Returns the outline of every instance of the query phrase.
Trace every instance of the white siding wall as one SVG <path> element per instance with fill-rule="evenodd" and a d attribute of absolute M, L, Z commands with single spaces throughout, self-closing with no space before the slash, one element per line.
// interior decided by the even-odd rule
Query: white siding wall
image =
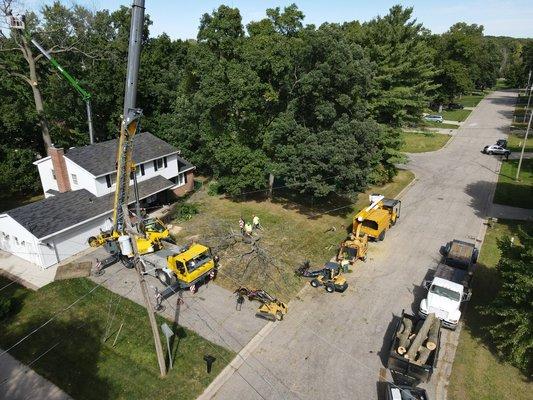
<path fill-rule="evenodd" d="M 7 214 L 0 215 L 0 249 L 13 254 L 21 258 L 41 266 L 41 258 L 36 239 L 33 235 Z"/>
<path fill-rule="evenodd" d="M 72 190 L 85 189 L 97 196 L 98 196 L 97 190 L 97 186 L 95 181 L 95 177 L 86 170 L 82 168 L 70 160 L 66 157 L 65 157 L 69 178 L 70 185 Z M 74 183 L 72 174 L 76 175 L 77 180 L 77 184 Z"/>
<path fill-rule="evenodd" d="M 111 212 L 92 221 L 50 238 L 44 240 L 40 242 L 29 232 L 8 215 L 4 215 L 0 216 L 0 249 L 13 254 L 43 268 L 47 268 L 63 260 L 88 248 L 87 239 L 98 234 L 101 228 L 105 229 L 109 225 L 107 221 L 111 216 Z"/>
<path fill-rule="evenodd" d="M 143 177 L 139 171 L 137 177 L 138 183 L 154 177 L 160 175 L 168 179 L 175 178 L 178 174 L 178 166 L 177 155 L 175 154 L 167 156 L 167 167 L 162 167 L 155 171 L 153 161 L 154 160 L 143 163 L 145 174 Z M 98 197 L 109 193 L 115 191 L 115 183 L 108 189 L 105 175 L 94 179 L 95 187 L 95 193 Z M 130 180 L 130 184 L 134 183 Z M 138 167 L 140 171 L 140 165 Z"/>
<path fill-rule="evenodd" d="M 106 220 L 112 215 L 109 213 L 104 216 L 98 218 L 94 220 L 43 241 L 50 244 L 53 248 L 53 251 L 43 251 L 44 262 L 42 266 L 46 268 L 57 263 L 56 252 L 60 261 L 61 261 L 88 248 L 89 246 L 87 241 L 90 236 L 95 236 L 100 232 L 100 228 L 104 229 L 107 224 Z"/>
<path fill-rule="evenodd" d="M 46 197 L 51 196 L 45 193 L 48 189 L 58 190 L 57 181 L 53 177 L 52 170 L 53 172 L 52 162 L 49 156 L 47 158 L 38 161 L 37 166 L 39 173 L 42 186 L 44 192 Z"/>

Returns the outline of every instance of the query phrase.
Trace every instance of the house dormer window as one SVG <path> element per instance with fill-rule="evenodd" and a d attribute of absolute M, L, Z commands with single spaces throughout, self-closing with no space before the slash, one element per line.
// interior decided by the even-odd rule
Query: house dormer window
<path fill-rule="evenodd" d="M 167 159 L 168 158 L 164 157 L 153 161 L 154 166 L 154 170 L 156 171 L 159 169 L 163 168 L 163 165 L 166 169 L 167 165 Z"/>
<path fill-rule="evenodd" d="M 77 176 L 76 174 L 71 174 L 71 176 L 73 184 L 78 185 L 78 181 Z"/>
<path fill-rule="evenodd" d="M 55 170 L 54 172 L 53 168 L 51 171 L 52 177 L 55 181 L 56 179 Z"/>
<path fill-rule="evenodd" d="M 106 175 L 106 183 L 108 188 L 111 188 L 112 186 L 116 181 L 116 173 L 114 173 Z"/>

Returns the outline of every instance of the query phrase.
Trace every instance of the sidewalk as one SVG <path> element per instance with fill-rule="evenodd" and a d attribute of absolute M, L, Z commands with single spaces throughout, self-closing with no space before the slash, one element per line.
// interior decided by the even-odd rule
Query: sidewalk
<path fill-rule="evenodd" d="M 533 221 L 533 209 L 527 209 L 516 207 L 508 206 L 497 204 L 492 204 L 490 212 L 490 216 L 494 218 L 529 221 Z"/>
<path fill-rule="evenodd" d="M 19 400 L 39 400 L 43 399 L 52 400 L 72 400 L 72 398 L 52 383 L 38 374 L 28 367 L 6 353 L 0 359 L 0 389 L 0 399 Z"/>

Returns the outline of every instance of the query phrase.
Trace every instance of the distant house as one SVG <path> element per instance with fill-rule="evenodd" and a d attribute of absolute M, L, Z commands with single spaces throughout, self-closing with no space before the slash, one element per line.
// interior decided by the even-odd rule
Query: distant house
<path fill-rule="evenodd" d="M 13 209 L 0 214 L 0 249 L 6 251 L 31 262 L 43 268 L 49 267 L 87 248 L 87 238 L 98 234 L 100 230 L 110 228 L 110 219 L 113 207 L 116 173 L 117 139 L 78 148 L 72 148 L 66 151 L 59 148 L 49 148 L 49 156 L 34 162 L 38 169 L 45 196 L 44 200 Z M 179 150 L 148 132 L 135 135 L 133 142 L 133 159 L 136 164 L 136 170 L 141 206 L 146 207 L 167 202 L 172 194 L 180 196 L 192 190 L 195 167 L 179 155 Z M 129 199 L 133 203 L 133 194 Z"/>

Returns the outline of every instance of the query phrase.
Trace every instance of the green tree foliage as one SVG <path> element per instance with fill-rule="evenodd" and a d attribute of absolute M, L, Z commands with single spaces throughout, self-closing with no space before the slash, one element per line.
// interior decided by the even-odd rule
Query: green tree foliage
<path fill-rule="evenodd" d="M 483 25 L 460 23 L 454 25 L 445 33 L 431 38 L 431 42 L 435 50 L 435 64 L 440 71 L 435 78 L 436 83 L 441 85 L 435 93 L 435 100 L 440 103 L 453 101 L 454 97 L 470 92 L 474 87 L 481 90 L 494 86 L 500 73 L 500 68 L 503 56 L 501 51 L 494 42 L 485 38 L 483 34 Z"/>
<path fill-rule="evenodd" d="M 304 13 L 293 4 L 286 7 L 266 9 L 266 17 L 243 27 L 239 9 L 223 6 L 201 17 L 197 40 L 173 40 L 166 35 L 149 37 L 150 17 L 145 18 L 139 86 L 138 104 L 144 111 L 143 128 L 172 143 L 204 173 L 216 177 L 219 190 L 236 196 L 246 190 L 266 189 L 271 173 L 277 185 L 286 184 L 307 195 L 319 197 L 333 193 L 353 193 L 374 182 L 383 182 L 395 175 L 394 163 L 398 162 L 399 126 L 417 122 L 432 97 L 443 102 L 477 87 L 489 86 L 495 80 L 497 68 L 520 75 L 530 52 L 521 44 L 500 63 L 493 53 L 501 54 L 512 44 L 485 39 L 481 25 L 455 24 L 444 36 L 432 35 L 412 17 L 412 9 L 394 5 L 386 15 L 361 24 L 357 20 L 343 24 L 304 25 Z M 28 32 L 47 48 L 57 46 L 70 50 L 54 54 L 60 63 L 92 94 L 93 118 L 97 142 L 118 136 L 122 108 L 130 19 L 129 7 L 92 12 L 81 6 L 68 7 L 57 1 L 42 8 L 40 14 L 27 13 Z M 26 66 L 18 52 L 2 52 L 0 85 L 0 130 L 11 139 L 2 145 L 2 168 L 15 183 L 5 193 L 32 191 L 38 187 L 32 157 L 45 155 L 31 90 L 27 82 L 7 73 Z M 52 142 L 65 148 L 86 145 L 88 141 L 85 106 L 81 98 L 45 59 L 37 60 L 37 73 Z M 14 44 L 11 37 L 0 42 L 4 49 Z"/>
<path fill-rule="evenodd" d="M 375 85 L 370 97 L 371 110 L 377 121 L 395 125 L 402 125 L 408 122 L 415 122 L 419 120 L 424 109 L 427 105 L 431 93 L 436 87 L 433 81 L 435 70 L 433 63 L 433 49 L 429 47 L 425 38 L 429 33 L 422 25 L 412 18 L 412 8 L 406 8 L 396 5 L 390 9 L 389 13 L 383 17 L 378 17 L 363 25 L 356 39 L 375 64 Z"/>
<path fill-rule="evenodd" d="M 501 355 L 523 371 L 530 377 L 533 372 L 533 236 L 529 233 L 519 229 L 518 236 L 521 245 L 513 244 L 509 238 L 505 238 L 499 242 L 499 248 L 502 254 L 497 267 L 501 282 L 501 286 L 494 301 L 483 309 L 484 314 L 490 317 L 492 322 L 489 329 L 489 333 Z"/>

